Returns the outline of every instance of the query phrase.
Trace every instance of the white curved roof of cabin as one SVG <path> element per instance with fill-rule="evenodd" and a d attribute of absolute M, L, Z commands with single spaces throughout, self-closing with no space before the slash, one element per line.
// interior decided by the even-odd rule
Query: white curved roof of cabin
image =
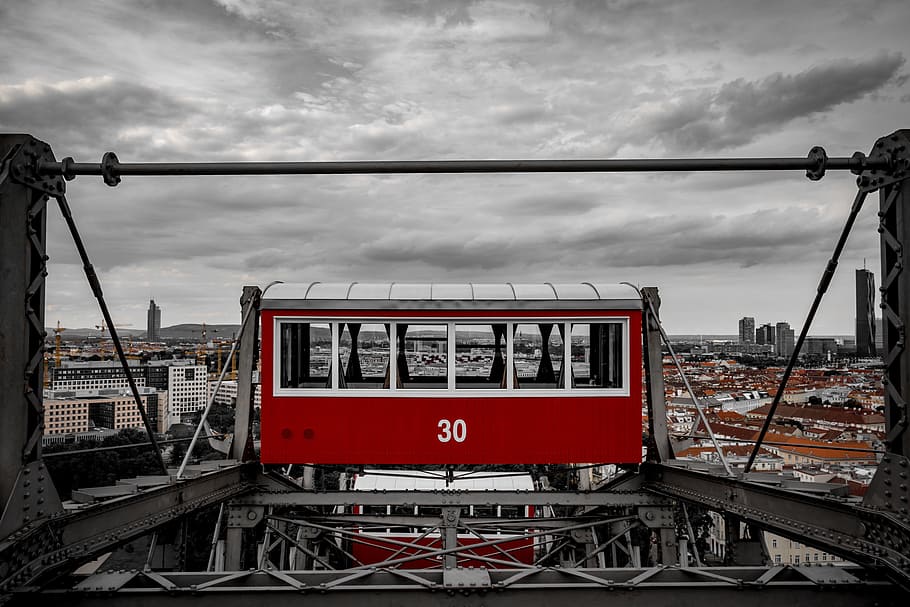
<path fill-rule="evenodd" d="M 262 298 L 262 309 L 364 309 L 368 308 L 433 309 L 445 310 L 458 309 L 531 308 L 536 309 L 585 308 L 598 309 L 641 309 L 640 297 L 634 288 L 625 284 L 581 283 L 452 283 L 362 282 L 339 283 L 314 282 L 297 284 L 281 283 L 273 285 Z"/>
<path fill-rule="evenodd" d="M 279 283 L 272 286 L 264 295 L 263 300 L 288 299 L 311 300 L 380 300 L 435 301 L 459 300 L 474 301 L 534 301 L 639 299 L 635 289 L 625 284 L 581 283 L 458 283 L 358 282 L 342 283 L 312 282 L 308 283 Z"/>
<path fill-rule="evenodd" d="M 447 473 L 443 470 L 434 471 L 404 470 L 400 471 L 388 470 L 365 470 L 363 474 L 357 475 L 353 489 L 362 491 L 383 490 L 415 490 L 420 491 L 445 490 L 489 490 L 510 491 L 521 490 L 526 491 L 535 490 L 533 481 L 529 474 L 507 475 L 501 472 L 484 472 L 460 473 L 456 472 L 454 481 L 447 486 L 445 478 Z"/>

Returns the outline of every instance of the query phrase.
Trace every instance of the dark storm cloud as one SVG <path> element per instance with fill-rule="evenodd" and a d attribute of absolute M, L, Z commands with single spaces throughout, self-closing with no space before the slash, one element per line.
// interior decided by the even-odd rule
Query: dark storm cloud
<path fill-rule="evenodd" d="M 258 251 L 245 257 L 242 261 L 243 268 L 249 270 L 272 270 L 278 268 L 291 268 L 313 262 L 312 256 L 298 253 L 292 250 L 271 248 Z"/>
<path fill-rule="evenodd" d="M 836 232 L 837 222 L 813 210 L 793 211 L 764 210 L 741 215 L 667 215 L 622 220 L 548 225 L 537 230 L 502 228 L 479 229 L 472 237 L 458 239 L 450 236 L 428 238 L 410 230 L 403 230 L 364 245 L 358 253 L 382 264 L 419 263 L 449 271 L 482 271 L 517 264 L 570 267 L 596 264 L 604 267 L 623 268 L 661 267 L 670 268 L 701 264 L 746 267 L 762 264 L 776 264 L 813 259 L 825 253 Z"/>
<path fill-rule="evenodd" d="M 54 84 L 32 81 L 10 86 L 0 86 L 0 130 L 28 132 L 38 137 L 78 149 L 85 149 L 90 145 L 95 149 L 104 144 L 111 145 L 117 141 L 117 133 L 125 125 L 137 126 L 151 124 L 162 126 L 179 124 L 193 113 L 193 108 L 164 91 L 140 84 L 122 81 L 109 77 L 101 77 L 66 81 Z"/>
<path fill-rule="evenodd" d="M 536 194 L 520 197 L 501 203 L 492 203 L 490 212 L 500 215 L 505 218 L 522 216 L 547 217 L 552 216 L 561 217 L 584 214 L 603 205 L 602 201 L 595 193 L 565 193 L 557 191 L 546 195 Z"/>
<path fill-rule="evenodd" d="M 899 79 L 899 71 L 906 62 L 902 54 L 881 54 L 866 61 L 856 62 L 841 60 L 790 75 L 778 73 L 759 80 L 736 79 L 717 88 L 692 90 L 666 102 L 655 115 L 645 119 L 644 129 L 671 148 L 678 150 L 698 150 L 725 148 L 747 144 L 763 134 L 799 118 L 806 118 L 827 112 L 840 105 L 854 102 L 883 88 L 888 83 Z"/>
<path fill-rule="evenodd" d="M 366 244 L 359 249 L 359 254 L 379 265 L 394 264 L 401 266 L 418 263 L 449 271 L 460 270 L 472 270 L 483 271 L 504 267 L 515 262 L 515 252 L 507 243 L 498 241 L 495 237 L 483 242 L 450 237 L 427 239 L 422 239 L 415 233 L 403 237 L 393 237 Z"/>
<path fill-rule="evenodd" d="M 0 63 L 0 129 L 31 132 L 50 142 L 56 154 L 94 162 L 109 148 L 123 161 L 312 160 L 359 159 L 655 157 L 671 155 L 804 155 L 811 145 L 825 145 L 832 156 L 850 154 L 898 127 L 906 112 L 907 83 L 901 66 L 910 53 L 902 28 L 909 7 L 904 0 L 863 8 L 848 0 L 742 3 L 719 0 L 666 0 L 414 2 L 253 0 L 149 0 L 0 2 L 0 45 L 11 60 Z M 818 277 L 845 212 L 855 186 L 834 172 L 810 190 L 801 174 L 496 176 L 153 179 L 127 177 L 117 189 L 106 188 L 98 177 L 82 177 L 68 186 L 70 203 L 111 300 L 136 306 L 131 322 L 143 322 L 148 295 L 161 299 L 172 322 L 235 317 L 239 285 L 284 280 L 569 280 L 590 275 L 646 280 L 744 309 L 780 274 Z M 48 302 L 68 327 L 97 316 L 66 230 L 57 216 L 48 222 L 52 269 Z M 874 210 L 855 227 L 870 238 L 852 241 L 844 254 L 860 261 L 875 248 Z M 679 315 L 692 330 L 716 327 L 718 320 L 697 303 Z M 831 326 L 852 323 L 849 296 Z M 781 297 L 773 304 L 785 309 L 793 298 Z M 874 56 L 880 43 L 894 53 Z"/>

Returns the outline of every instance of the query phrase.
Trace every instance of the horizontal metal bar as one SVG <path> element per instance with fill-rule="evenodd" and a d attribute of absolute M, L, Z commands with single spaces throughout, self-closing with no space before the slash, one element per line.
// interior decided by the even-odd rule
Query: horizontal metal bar
<path fill-rule="evenodd" d="M 43 452 L 42 457 L 45 459 L 57 457 L 73 456 L 97 452 L 128 449 L 131 448 L 144 448 L 152 445 L 152 442 L 142 442 L 140 443 L 133 443 L 121 445 L 105 446 L 82 449 L 67 451 Z M 157 445 L 161 445 L 184 442 L 190 442 L 193 437 L 186 437 L 182 438 L 170 439 L 157 441 Z M 211 434 L 206 438 L 216 438 L 220 439 L 224 436 Z"/>
<path fill-rule="evenodd" d="M 601 491 L 581 492 L 559 491 L 480 491 L 474 490 L 458 491 L 454 490 L 424 491 L 349 491 L 252 493 L 236 499 L 235 505 L 275 506 L 351 506 L 355 505 L 370 506 L 402 505 L 413 506 L 506 505 L 523 506 L 584 506 L 589 507 L 610 506 L 663 505 L 670 503 L 667 499 L 645 492 L 613 492 Z"/>
<path fill-rule="evenodd" d="M 807 449 L 832 450 L 867 453 L 883 454 L 888 452 L 885 450 L 878 450 L 870 448 L 840 447 L 836 444 L 828 445 L 804 445 L 795 443 L 763 441 L 761 445 L 767 445 Z M 754 444 L 758 441 L 745 439 L 713 437 L 702 435 L 672 434 L 673 438 L 689 439 L 715 440 L 722 442 L 748 444 Z"/>
<path fill-rule="evenodd" d="M 69 176 L 88 175 L 101 176 L 107 172 L 116 176 L 182 176 L 376 174 L 439 173 L 630 172 L 745 171 L 803 171 L 819 169 L 819 160 L 807 157 L 770 157 L 766 158 L 705 158 L 530 160 L 526 159 L 492 160 L 342 161 L 308 162 L 229 162 L 109 163 L 105 169 L 101 163 L 39 162 L 37 169 L 41 175 L 64 175 Z M 869 159 L 858 154 L 852 157 L 828 158 L 824 165 L 824 170 L 847 170 L 888 169 L 887 163 L 879 159 Z"/>
<path fill-rule="evenodd" d="M 361 527 L 371 529 L 382 529 L 398 527 L 423 528 L 440 525 L 440 516 L 363 515 L 356 514 L 334 514 L 325 516 L 298 516 L 287 515 L 282 518 L 292 520 L 297 519 L 346 528 Z M 555 533 L 566 527 L 573 525 L 586 518 L 582 516 L 570 518 L 520 518 L 512 519 L 481 517 L 477 518 L 462 514 L 459 520 L 468 521 L 477 529 L 494 529 L 512 533 L 519 533 L 523 530 L 532 527 L 537 530 L 542 529 L 551 529 Z M 593 521 L 596 517 L 587 517 Z"/>
<path fill-rule="evenodd" d="M 439 569 L 402 572 L 382 569 L 329 571 L 283 571 L 281 577 L 262 571 L 235 573 L 160 573 L 170 584 L 166 589 L 142 572 L 111 572 L 94 574 L 74 587 L 48 589 L 31 595 L 43 604 L 71 604 L 75 602 L 130 606 L 169 602 L 183 604 L 190 600 L 196 606 L 232 607 L 263 601 L 274 607 L 289 605 L 339 606 L 356 602 L 403 607 L 459 604 L 522 607 L 560 603 L 582 606 L 619 603 L 646 607 L 652 605 L 699 605 L 722 602 L 746 607 L 779 603 L 833 606 L 849 605 L 898 605 L 907 599 L 894 586 L 870 573 L 814 579 L 798 568 L 785 568 L 787 574 L 769 577 L 767 567 L 703 568 L 708 575 L 696 575 L 693 569 L 602 569 L 542 568 L 535 571 L 520 571 L 513 569 L 488 569 L 489 583 L 469 584 L 453 589 L 444 587 L 444 572 Z M 616 595 L 605 594 L 613 590 L 626 592 Z M 735 585 L 722 580 L 736 580 Z"/>

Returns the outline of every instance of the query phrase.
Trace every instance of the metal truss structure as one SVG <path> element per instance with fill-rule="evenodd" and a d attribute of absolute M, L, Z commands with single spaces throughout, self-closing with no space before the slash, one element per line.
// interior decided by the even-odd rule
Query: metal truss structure
<path fill-rule="evenodd" d="M 910 131 L 898 131 L 875 142 L 870 154 L 831 159 L 818 147 L 805 158 L 646 160 L 124 164 L 109 152 L 98 165 L 55 159 L 49 146 L 27 135 L 0 135 L 0 371 L 0 505 L 0 603 L 38 600 L 48 604 L 152 604 L 187 601 L 225 606 L 261 599 L 279 605 L 301 600 L 328 606 L 366 599 L 377 605 L 439 604 L 536 605 L 570 600 L 586 604 L 608 600 L 634 605 L 700 605 L 711 598 L 749 605 L 779 600 L 836 605 L 905 604 L 910 586 L 910 437 L 907 400 L 910 393 L 910 360 L 905 331 L 910 319 L 910 280 L 902 254 L 910 245 Z M 236 426 L 229 460 L 192 468 L 185 476 L 164 475 L 141 492 L 65 513 L 41 458 L 45 248 L 46 202 L 53 197 L 66 213 L 65 181 L 80 175 L 99 175 L 112 187 L 127 175 L 326 174 L 385 173 L 700 171 L 708 170 L 803 170 L 817 181 L 829 170 L 851 170 L 858 178 L 857 208 L 869 192 L 880 193 L 887 441 L 887 451 L 862 504 L 819 493 L 813 487 L 776 484 L 755 474 L 728 474 L 675 461 L 666 423 L 657 289 L 643 289 L 645 359 L 649 413 L 648 461 L 600 487 L 569 491 L 497 492 L 481 491 L 316 491 L 307 467 L 300 482 L 257 463 L 251 429 L 260 289 L 246 286 L 241 301 L 245 323 L 241 344 Z M 152 568 L 73 575 L 79 565 L 199 511 L 219 509 L 206 572 L 157 571 Z M 691 547 L 686 504 L 721 512 L 728 519 L 728 567 L 704 567 Z M 843 557 L 859 567 L 769 567 L 757 530 L 767 530 Z M 469 506 L 534 506 L 535 518 L 474 517 Z M 516 536 L 534 543 L 534 561 L 517 560 L 506 540 Z M 363 563 L 353 554 L 358 543 L 388 552 L 382 563 Z M 414 529 L 415 540 L 376 539 L 377 534 L 392 528 Z M 356 514 L 353 506 L 396 506 L 395 515 Z M 101 286 L 86 260 L 86 271 L 98 295 Z M 437 562 L 432 568 L 412 569 L 407 564 Z M 819 292 L 835 269 L 829 264 Z"/>

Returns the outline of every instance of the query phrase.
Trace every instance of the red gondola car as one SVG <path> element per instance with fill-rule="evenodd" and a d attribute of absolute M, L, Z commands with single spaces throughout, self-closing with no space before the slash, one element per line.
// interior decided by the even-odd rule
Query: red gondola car
<path fill-rule="evenodd" d="M 625 285 L 577 284 L 512 284 L 315 283 L 274 285 L 262 300 L 262 363 L 261 460 L 266 463 L 361 463 L 382 464 L 639 462 L 641 457 L 641 301 L 634 289 Z"/>

